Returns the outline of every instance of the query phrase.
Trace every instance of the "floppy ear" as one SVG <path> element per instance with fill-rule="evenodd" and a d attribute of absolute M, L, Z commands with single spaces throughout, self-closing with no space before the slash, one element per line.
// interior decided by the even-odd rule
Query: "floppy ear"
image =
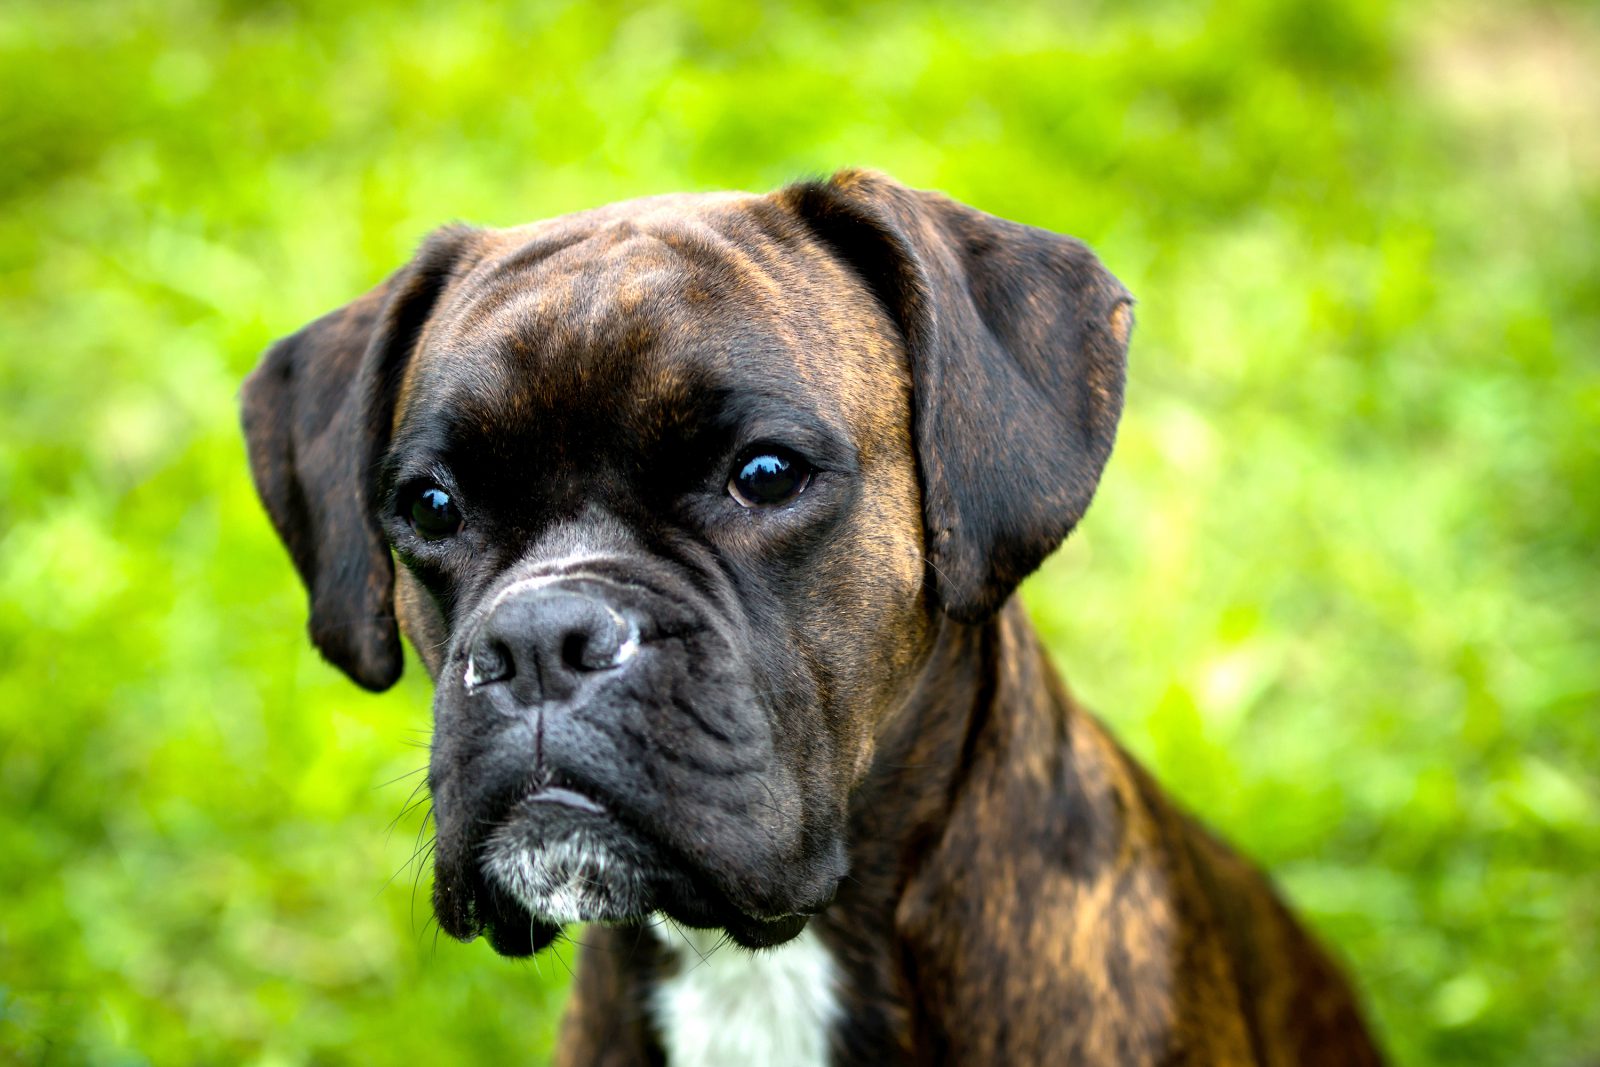
<path fill-rule="evenodd" d="M 1076 525 L 1088 507 L 1114 440 L 1123 398 L 1132 297 L 1080 241 L 996 218 L 934 193 L 911 190 L 877 173 L 845 170 L 827 181 L 793 186 L 780 194 L 831 248 L 860 273 L 898 323 L 907 343 L 914 389 L 913 425 L 921 475 L 928 554 L 940 604 L 955 619 L 973 622 L 990 616 Z"/>
<path fill-rule="evenodd" d="M 465 258 L 473 230 L 460 226 L 437 231 L 426 240 L 412 262 L 370 292 L 272 345 L 242 387 L 242 419 L 255 486 L 309 593 L 309 635 L 325 657 L 365 688 L 380 691 L 394 684 L 401 672 L 403 657 L 393 603 L 393 562 L 374 507 L 372 476 L 388 444 L 398 384 L 436 300 Z"/>

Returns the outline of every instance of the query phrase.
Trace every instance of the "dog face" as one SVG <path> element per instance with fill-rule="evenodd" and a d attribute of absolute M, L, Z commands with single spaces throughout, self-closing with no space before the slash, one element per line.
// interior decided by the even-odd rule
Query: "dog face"
<path fill-rule="evenodd" d="M 399 673 L 397 618 L 435 679 L 435 731 L 429 776 L 438 827 L 434 904 L 444 930 L 461 938 L 486 930 L 498 951 L 522 955 L 547 943 L 566 920 L 633 922 L 660 911 L 690 926 L 722 928 L 750 947 L 786 940 L 829 901 L 848 866 L 846 806 L 871 764 L 876 731 L 905 702 L 943 616 L 968 624 L 989 616 L 1082 516 L 1109 450 L 1121 401 L 1128 296 L 1079 243 L 1002 221 L 872 175 L 853 173 L 774 194 L 652 198 L 507 231 L 443 230 L 379 290 L 275 345 L 245 388 L 245 419 L 256 483 L 311 592 L 312 635 L 329 658 L 369 688 L 389 685 Z"/>
<path fill-rule="evenodd" d="M 429 320 L 403 381 L 376 497 L 405 579 L 402 621 L 430 652 L 437 686 L 431 784 L 439 823 L 437 901 L 447 931 L 465 933 L 480 916 L 523 908 L 541 921 L 637 919 L 659 909 L 693 926 L 726 926 L 747 941 L 768 940 L 771 923 L 821 908 L 844 872 L 843 803 L 870 750 L 870 735 L 925 644 L 921 516 L 908 430 L 910 381 L 893 325 L 867 289 L 815 241 L 774 254 L 758 208 L 739 200 L 649 203 L 556 222 L 464 254 L 475 264 Z"/>

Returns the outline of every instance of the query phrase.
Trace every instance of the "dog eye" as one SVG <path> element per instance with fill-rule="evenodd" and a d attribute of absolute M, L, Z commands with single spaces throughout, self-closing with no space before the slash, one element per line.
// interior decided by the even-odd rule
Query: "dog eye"
<path fill-rule="evenodd" d="M 413 493 L 409 514 L 411 526 L 418 535 L 427 540 L 439 540 L 454 536 L 462 527 L 462 517 L 446 492 L 437 486 L 428 484 Z"/>
<path fill-rule="evenodd" d="M 728 483 L 728 493 L 743 507 L 770 507 L 786 503 L 798 496 L 810 482 L 812 471 L 810 464 L 802 457 L 790 450 L 774 446 L 764 446 L 749 453 L 736 468 Z"/>

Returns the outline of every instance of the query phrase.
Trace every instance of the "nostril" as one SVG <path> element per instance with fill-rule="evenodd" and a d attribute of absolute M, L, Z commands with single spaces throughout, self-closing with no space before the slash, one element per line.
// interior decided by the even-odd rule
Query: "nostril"
<path fill-rule="evenodd" d="M 590 604 L 591 610 L 564 636 L 560 650 L 563 664 L 576 671 L 603 671 L 620 666 L 630 658 L 638 646 L 638 627 L 608 606 Z"/>
<path fill-rule="evenodd" d="M 567 634 L 561 646 L 561 654 L 564 664 L 576 670 L 596 670 L 606 665 L 595 653 L 595 643 L 591 639 L 591 635 L 585 631 L 574 631 Z"/>
<path fill-rule="evenodd" d="M 487 637 L 477 642 L 468 657 L 463 684 L 470 690 L 485 685 L 510 679 L 515 673 L 513 657 L 508 647 L 500 640 L 491 637 Z"/>

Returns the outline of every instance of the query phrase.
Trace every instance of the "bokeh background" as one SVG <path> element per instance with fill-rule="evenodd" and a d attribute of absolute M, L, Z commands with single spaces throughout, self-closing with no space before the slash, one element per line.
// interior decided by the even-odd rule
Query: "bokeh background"
<path fill-rule="evenodd" d="M 236 385 L 267 343 L 380 280 L 438 222 L 510 224 L 643 193 L 735 187 L 761 190 L 846 165 L 871 165 L 1006 216 L 1085 237 L 1140 298 L 1127 417 L 1101 493 L 1085 525 L 1025 592 L 1070 683 L 1186 803 L 1260 859 L 1355 973 L 1385 1043 L 1401 1064 L 1579 1064 L 1600 1058 L 1600 15 L 1591 4 L 1172 0 L 1090 3 L 628 5 L 11 0 L 0 16 L 0 1059 L 21 1063 L 542 1063 L 571 961 L 511 963 L 435 936 L 417 863 L 425 806 L 406 808 L 425 758 L 429 698 L 419 669 L 384 697 L 361 694 L 304 645 L 302 593 L 249 488 L 235 414 Z"/>

